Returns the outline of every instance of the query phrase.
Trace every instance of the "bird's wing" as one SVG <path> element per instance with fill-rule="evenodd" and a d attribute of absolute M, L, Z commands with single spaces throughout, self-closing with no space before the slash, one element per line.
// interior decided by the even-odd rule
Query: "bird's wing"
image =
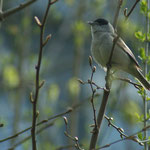
<path fill-rule="evenodd" d="M 129 55 L 129 56 L 135 63 L 138 68 L 138 69 L 142 70 L 141 69 L 133 53 L 132 52 L 120 37 L 119 39 L 118 39 L 116 44 L 124 51 Z M 118 35 L 114 35 L 114 39 L 116 36 Z"/>

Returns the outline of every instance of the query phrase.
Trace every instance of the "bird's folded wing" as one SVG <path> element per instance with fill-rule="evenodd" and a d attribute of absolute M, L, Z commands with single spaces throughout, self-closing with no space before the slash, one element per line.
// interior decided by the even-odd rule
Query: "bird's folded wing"
<path fill-rule="evenodd" d="M 129 55 L 129 56 L 135 63 L 138 68 L 138 69 L 142 70 L 141 69 L 135 57 L 132 52 L 120 37 L 119 39 L 118 39 L 116 44 L 124 51 Z"/>

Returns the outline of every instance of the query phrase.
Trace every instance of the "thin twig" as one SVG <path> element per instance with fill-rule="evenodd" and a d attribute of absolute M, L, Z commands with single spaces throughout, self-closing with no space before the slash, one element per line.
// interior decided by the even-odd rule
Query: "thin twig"
<path fill-rule="evenodd" d="M 88 98 L 79 103 L 75 104 L 72 106 L 68 107 L 68 109 L 67 110 L 63 112 L 48 118 L 43 120 L 36 124 L 36 126 L 39 126 L 48 122 L 54 119 L 57 119 L 65 115 L 70 113 L 81 106 L 82 105 L 89 101 L 91 98 L 91 97 Z M 22 134 L 28 131 L 33 127 L 31 126 L 19 132 L 14 135 L 8 137 L 0 140 L 0 143 L 4 142 L 17 137 Z M 94 96 L 96 97 L 100 95 L 98 95 L 98 94 Z"/>
<path fill-rule="evenodd" d="M 58 150 L 64 150 L 69 149 L 74 147 L 74 144 L 70 144 L 70 145 L 61 146 L 55 149 Z"/>
<path fill-rule="evenodd" d="M 126 20 L 127 20 L 133 11 L 136 6 L 140 0 L 136 0 L 136 1 L 128 13 L 127 15 L 127 7 L 124 11 L 124 16 L 125 14 Z"/>
<path fill-rule="evenodd" d="M 100 129 L 101 125 L 104 115 L 104 114 L 106 107 L 108 99 L 108 98 L 110 91 L 111 84 L 110 77 L 111 62 L 113 55 L 114 48 L 116 43 L 119 38 L 119 36 L 118 36 L 114 39 L 113 44 L 111 51 L 111 52 L 108 63 L 107 64 L 107 70 L 105 79 L 106 81 L 103 97 L 100 109 L 99 110 L 98 116 L 97 119 L 97 125 L 99 130 L 95 130 L 95 132 L 93 132 L 90 144 L 90 148 L 88 149 L 92 150 L 90 149 L 95 149 L 96 144 L 98 136 L 98 133 Z M 114 21 L 113 25 L 115 30 L 116 27 L 118 18 L 120 10 L 123 0 L 118 0 L 118 5 L 114 20 Z M 136 5 L 131 9 L 131 10 L 129 14 L 128 13 L 128 18 L 129 16 L 133 11 Z"/>
<path fill-rule="evenodd" d="M 37 111 L 37 103 L 39 94 L 40 86 L 40 69 L 42 60 L 43 48 L 45 46 L 44 35 L 44 29 L 46 21 L 50 7 L 52 4 L 51 5 L 51 0 L 48 0 L 47 8 L 46 9 L 42 22 L 40 22 L 40 21 L 36 16 L 35 18 L 36 22 L 40 28 L 40 47 L 39 51 L 38 60 L 36 67 L 35 66 L 36 71 L 36 75 L 35 90 L 35 96 L 32 102 L 33 104 L 33 112 L 32 127 L 31 131 L 32 137 L 32 149 L 34 150 L 38 149 L 36 147 L 36 136 L 35 138 L 36 132 L 36 127 Z M 46 41 L 48 39 L 47 37 Z"/>
<path fill-rule="evenodd" d="M 116 80 L 120 80 L 128 83 L 132 85 L 139 90 L 140 89 L 143 87 L 139 84 L 132 82 L 130 79 L 126 78 L 115 77 L 112 79 Z"/>
<path fill-rule="evenodd" d="M 121 138 L 125 137 L 127 137 L 125 138 L 130 137 L 125 134 L 123 129 L 119 127 L 112 123 L 113 118 L 109 118 L 109 117 L 105 115 L 104 117 L 106 118 L 108 122 L 108 126 L 111 126 L 119 132 Z M 144 144 L 140 141 L 134 138 L 132 140 L 138 143 L 143 146 Z"/>
<path fill-rule="evenodd" d="M 93 76 L 96 70 L 96 67 L 94 66 L 92 66 L 92 61 L 93 63 L 92 58 L 93 57 L 89 56 L 89 61 L 90 67 L 92 72 L 90 80 L 88 80 L 88 82 L 90 85 L 92 92 L 91 102 L 93 111 L 94 121 L 94 125 L 95 123 L 94 127 L 97 131 L 97 127 L 96 114 L 96 110 L 94 104 L 94 99 L 96 91 L 97 90 L 93 88 L 93 83 L 92 85 L 93 81 Z"/>
<path fill-rule="evenodd" d="M 146 142 L 150 140 L 148 138 L 148 140 L 138 141 L 140 140 L 136 138 L 138 137 L 134 136 L 140 133 L 140 132 L 144 132 L 146 130 L 150 128 L 150 124 L 149 126 L 147 126 L 140 130 L 129 136 L 115 141 L 100 147 L 95 149 L 95 150 L 99 150 L 104 148 L 109 147 L 114 144 L 121 142 L 125 140 L 134 140 L 134 141 L 139 143 L 141 145 L 140 143 L 144 143 L 146 141 Z M 142 146 L 143 146 L 143 145 L 142 144 Z"/>
<path fill-rule="evenodd" d="M 16 143 L 10 148 L 8 149 L 10 150 L 14 150 L 14 148 L 15 148 L 29 140 L 31 138 L 31 134 L 30 136 L 28 136 L 25 138 Z M 54 125 L 54 123 L 52 122 L 48 124 L 43 127 L 41 127 L 38 131 L 37 129 L 36 135 L 37 135 L 48 128 Z"/>
<path fill-rule="evenodd" d="M 32 0 L 22 3 L 14 8 L 12 8 L 3 12 L 2 10 L 0 13 L 0 21 L 1 21 L 11 15 L 12 15 L 17 12 L 25 8 L 35 2 L 37 0 Z"/>
<path fill-rule="evenodd" d="M 57 115 L 53 115 L 55 116 L 50 117 L 47 119 L 45 119 L 36 124 L 36 126 L 39 126 L 48 122 L 54 119 L 58 119 L 58 118 L 63 116 L 67 114 L 72 112 L 72 111 L 78 107 L 79 107 L 79 103 L 78 105 L 75 105 L 75 107 L 72 107 L 65 111 Z M 8 137 L 1 140 L 0 139 L 0 143 L 4 142 L 17 137 L 22 134 L 30 130 L 31 128 L 32 130 L 32 126 L 29 127 L 19 132 L 14 135 Z"/>
<path fill-rule="evenodd" d="M 66 117 L 64 117 L 65 127 L 66 125 L 66 131 L 64 132 L 65 136 L 72 140 L 75 144 L 74 147 L 78 150 L 85 150 L 81 148 L 79 142 L 78 137 L 74 137 L 69 134 L 68 131 L 68 121 Z"/>
<path fill-rule="evenodd" d="M 90 148 L 90 150 L 95 148 L 99 132 L 101 126 L 105 111 L 108 100 L 108 99 L 110 92 L 111 83 L 110 81 L 110 77 L 111 61 L 112 57 L 115 45 L 117 41 L 118 40 L 114 40 L 111 52 L 111 55 L 110 55 L 107 67 L 106 79 L 105 77 L 106 82 L 103 96 L 101 105 L 98 113 L 97 120 L 97 128 L 98 126 L 97 130 L 96 128 L 93 129 L 93 133 L 91 139 L 90 146 L 89 150 Z"/>
<path fill-rule="evenodd" d="M 3 0 L 0 0 L 0 13 L 4 12 L 3 11 Z"/>
<path fill-rule="evenodd" d="M 115 14 L 113 25 L 114 28 L 116 28 L 117 24 L 118 20 L 117 22 L 119 14 L 123 1 L 124 0 L 118 0 L 118 4 L 116 13 Z"/>

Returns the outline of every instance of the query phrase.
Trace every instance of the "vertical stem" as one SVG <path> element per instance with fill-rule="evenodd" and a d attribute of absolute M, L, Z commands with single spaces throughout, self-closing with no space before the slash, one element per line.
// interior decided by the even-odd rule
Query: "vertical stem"
<path fill-rule="evenodd" d="M 116 29 L 118 17 L 119 17 L 119 13 L 123 2 L 123 0 L 118 0 L 118 4 L 117 8 L 114 18 L 113 26 L 115 30 Z"/>
<path fill-rule="evenodd" d="M 148 40 L 149 26 L 149 19 L 148 15 L 149 5 L 149 0 L 147 0 L 147 7 L 146 22 L 146 38 L 145 49 L 145 53 L 147 57 L 148 55 L 149 44 Z M 148 126 L 147 125 L 147 120 L 146 122 L 147 118 L 147 103 L 146 96 L 146 92 L 145 90 L 144 99 L 143 97 L 144 109 L 144 127 Z M 147 71 L 147 61 L 145 61 L 144 66 L 144 74 L 146 77 Z M 145 139 L 147 139 L 147 129 L 146 131 L 145 129 L 144 134 Z M 145 150 L 148 150 L 148 145 L 146 142 L 145 144 L 144 147 L 145 145 Z"/>
<path fill-rule="evenodd" d="M 3 0 L 1 0 L 0 3 L 0 12 L 2 12 L 3 4 Z"/>
<path fill-rule="evenodd" d="M 3 11 L 3 0 L 0 0 L 0 15 Z M 0 22 L 0 26 L 1 28 L 1 24 Z"/>
<path fill-rule="evenodd" d="M 36 141 L 36 128 L 37 112 L 37 105 L 39 93 L 40 87 L 39 88 L 40 82 L 40 71 L 42 59 L 43 52 L 44 42 L 44 29 L 46 21 L 48 14 L 51 4 L 51 0 L 48 0 L 48 2 L 47 7 L 45 12 L 44 17 L 40 26 L 40 47 L 39 51 L 38 60 L 36 67 L 35 66 L 36 71 L 36 75 L 35 90 L 35 95 L 33 103 L 32 101 L 33 105 L 33 114 L 31 134 L 32 136 L 32 150 L 37 150 Z"/>

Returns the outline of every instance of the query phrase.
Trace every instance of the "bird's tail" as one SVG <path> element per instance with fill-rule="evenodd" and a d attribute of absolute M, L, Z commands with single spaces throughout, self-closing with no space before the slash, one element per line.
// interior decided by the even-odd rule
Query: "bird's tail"
<path fill-rule="evenodd" d="M 137 71 L 136 76 L 135 76 L 144 87 L 145 89 L 150 90 L 150 84 L 145 78 L 139 69 L 137 69 Z"/>

